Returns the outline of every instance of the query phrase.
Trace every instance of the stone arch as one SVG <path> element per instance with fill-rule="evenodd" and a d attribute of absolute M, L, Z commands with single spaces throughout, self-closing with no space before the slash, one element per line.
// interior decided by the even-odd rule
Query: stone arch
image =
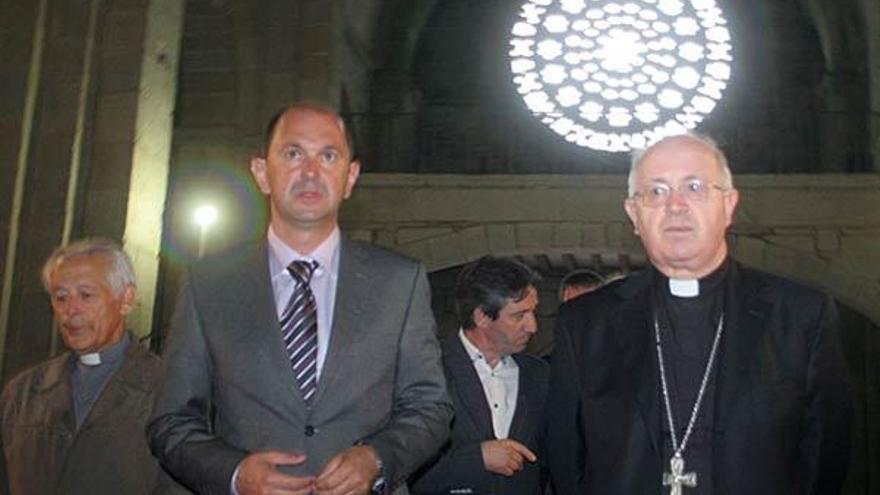
<path fill-rule="evenodd" d="M 343 211 L 343 226 L 356 236 L 382 244 L 420 259 L 433 271 L 462 264 L 485 254 L 514 255 L 584 253 L 622 253 L 634 259 L 644 260 L 642 248 L 621 208 L 624 176 L 444 176 L 382 174 L 363 177 L 350 204 Z M 880 323 L 880 234 L 880 219 L 873 213 L 880 209 L 880 176 L 741 176 L 736 179 L 741 199 L 730 235 L 731 251 L 736 258 L 749 265 L 821 288 L 876 323 Z"/>
<path fill-rule="evenodd" d="M 440 270 L 466 263 L 485 255 L 510 256 L 526 256 L 545 255 L 557 257 L 571 255 L 583 258 L 599 256 L 606 260 L 622 256 L 637 260 L 637 264 L 643 263 L 645 258 L 644 252 L 632 236 L 618 237 L 624 226 L 615 223 L 607 224 L 571 222 L 560 223 L 554 222 L 501 222 L 482 225 L 475 225 L 456 230 L 439 229 L 436 234 L 408 245 L 406 251 L 421 253 L 429 271 Z M 609 237 L 617 240 L 607 245 Z"/>
<path fill-rule="evenodd" d="M 733 256 L 748 265 L 774 274 L 802 282 L 813 287 L 822 289 L 839 301 L 856 310 L 870 319 L 876 324 L 880 324 L 880 310 L 867 285 L 871 285 L 855 266 L 845 266 L 806 250 L 769 242 L 760 238 L 746 235 L 733 236 L 732 251 Z"/>
<path fill-rule="evenodd" d="M 448 333 L 454 329 L 453 275 L 443 275 L 449 271 L 457 275 L 457 268 L 484 255 L 513 256 L 520 258 L 536 256 L 557 258 L 561 256 L 576 255 L 582 258 L 601 256 L 606 260 L 624 257 L 632 260 L 632 265 L 645 266 L 647 258 L 638 240 L 626 236 L 624 242 L 613 242 L 614 246 L 601 245 L 601 237 L 594 242 L 561 242 L 560 230 L 553 223 L 534 223 L 526 225 L 500 223 L 489 225 L 475 225 L 456 231 L 440 229 L 427 233 L 428 237 L 406 244 L 403 250 L 420 257 L 426 264 L 434 293 L 434 307 L 441 333 Z M 759 237 L 733 234 L 730 238 L 731 253 L 738 260 L 749 266 L 801 282 L 825 291 L 843 305 L 840 310 L 846 314 L 849 308 L 878 325 L 880 316 L 870 292 L 861 286 L 860 277 L 853 269 L 839 269 L 827 260 L 806 251 L 767 242 Z M 556 295 L 562 272 L 540 270 L 544 278 L 540 288 L 539 326 L 541 330 L 530 344 L 530 352 L 544 356 L 552 350 L 552 333 L 558 301 Z M 846 328 L 846 341 L 860 342 L 859 328 Z M 862 358 L 857 356 L 850 358 L 859 362 Z M 613 223 L 609 230 L 618 230 Z"/>
<path fill-rule="evenodd" d="M 522 224 L 508 222 L 488 225 L 474 225 L 459 230 L 442 228 L 424 233 L 428 237 L 399 246 L 409 253 L 418 254 L 429 271 L 437 271 L 464 264 L 485 255 L 513 256 L 577 254 L 591 256 L 595 254 L 608 258 L 621 255 L 627 256 L 641 264 L 646 263 L 646 256 L 637 238 L 631 235 L 620 235 L 622 227 L 615 223 L 602 225 L 602 235 L 596 224 L 560 224 L 552 222 L 538 222 Z M 759 237 L 733 234 L 730 241 L 732 255 L 740 261 L 752 267 L 795 280 L 826 291 L 838 300 L 858 311 L 876 323 L 880 323 L 880 313 L 855 268 L 837 268 L 828 260 L 810 252 L 766 241 Z M 582 236 L 575 235 L 578 228 L 584 228 Z"/>

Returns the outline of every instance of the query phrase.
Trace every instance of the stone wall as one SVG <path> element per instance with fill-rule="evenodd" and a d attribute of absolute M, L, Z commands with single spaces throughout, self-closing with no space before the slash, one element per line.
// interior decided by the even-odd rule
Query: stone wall
<path fill-rule="evenodd" d="M 448 268 L 487 254 L 510 255 L 584 253 L 625 254 L 634 260 L 644 260 L 644 252 L 623 211 L 625 176 L 491 176 L 364 174 L 350 202 L 343 209 L 342 224 L 352 236 L 382 244 L 425 261 L 430 270 Z M 736 177 L 741 200 L 729 237 L 734 256 L 747 264 L 799 280 L 824 289 L 880 325 L 880 183 L 880 175 L 785 175 L 781 176 L 756 175 Z"/>

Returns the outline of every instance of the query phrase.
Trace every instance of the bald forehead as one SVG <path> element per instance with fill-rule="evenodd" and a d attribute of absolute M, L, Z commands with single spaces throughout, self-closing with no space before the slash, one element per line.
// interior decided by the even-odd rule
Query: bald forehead
<path fill-rule="evenodd" d="M 276 139 L 279 133 L 283 132 L 286 127 L 294 124 L 306 119 L 315 119 L 322 120 L 334 126 L 338 131 L 346 145 L 349 156 L 353 154 L 352 144 L 343 119 L 338 115 L 330 110 L 315 106 L 293 106 L 284 111 L 278 119 L 272 130 L 271 138 L 266 144 L 267 150 Z"/>
<path fill-rule="evenodd" d="M 343 136 L 345 133 L 345 127 L 343 119 L 332 112 L 323 110 L 319 108 L 305 107 L 292 107 L 283 113 L 280 119 L 282 125 L 291 123 L 298 119 L 305 119 L 310 118 L 325 119 L 334 124 Z M 275 132 L 277 133 L 280 126 L 276 126 Z"/>
<path fill-rule="evenodd" d="M 666 138 L 654 144 L 643 153 L 639 160 L 639 165 L 636 170 L 637 173 L 646 163 L 650 162 L 652 170 L 658 167 L 662 169 L 684 156 L 702 155 L 700 161 L 708 168 L 714 167 L 719 176 L 724 176 L 723 165 L 720 159 L 720 151 L 709 143 L 704 142 L 694 136 L 682 135 Z"/>
<path fill-rule="evenodd" d="M 714 156 L 717 150 L 707 143 L 703 142 L 697 138 L 686 135 L 680 136 L 668 137 L 656 143 L 647 149 L 642 157 L 642 161 L 648 160 L 651 156 L 664 151 L 680 151 L 703 152 L 713 156 L 713 161 L 717 161 Z"/>

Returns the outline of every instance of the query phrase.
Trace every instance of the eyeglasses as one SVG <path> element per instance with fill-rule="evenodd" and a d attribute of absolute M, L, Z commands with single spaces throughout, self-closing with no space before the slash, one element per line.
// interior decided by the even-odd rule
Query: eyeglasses
<path fill-rule="evenodd" d="M 647 186 L 633 194 L 632 198 L 639 198 L 645 206 L 653 207 L 666 205 L 672 195 L 673 191 L 678 192 L 687 202 L 703 202 L 707 200 L 710 192 L 714 189 L 725 192 L 729 189 L 713 184 L 706 183 L 698 179 L 695 179 L 684 182 L 677 186 L 673 186 L 663 183 L 658 183 Z"/>

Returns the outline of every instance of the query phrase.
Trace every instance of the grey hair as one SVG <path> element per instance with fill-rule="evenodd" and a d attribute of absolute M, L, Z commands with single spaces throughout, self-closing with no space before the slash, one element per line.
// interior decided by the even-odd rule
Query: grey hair
<path fill-rule="evenodd" d="M 726 157 L 715 140 L 707 135 L 694 132 L 687 132 L 689 133 L 665 137 L 646 148 L 633 151 L 631 155 L 631 161 L 629 173 L 627 180 L 627 197 L 632 197 L 636 192 L 635 175 L 646 155 L 650 153 L 656 147 L 672 139 L 682 139 L 696 143 L 704 146 L 710 150 L 714 156 L 721 173 L 722 187 L 729 189 L 734 187 L 732 174 Z"/>
<path fill-rule="evenodd" d="M 118 243 L 105 238 L 85 238 L 57 248 L 53 252 L 46 261 L 42 269 L 42 282 L 47 292 L 51 292 L 50 283 L 50 278 L 54 270 L 64 262 L 73 258 L 98 255 L 103 256 L 111 262 L 111 267 L 106 277 L 109 284 L 117 296 L 121 294 L 127 286 L 136 287 L 136 281 L 134 269 L 131 260 Z"/>

